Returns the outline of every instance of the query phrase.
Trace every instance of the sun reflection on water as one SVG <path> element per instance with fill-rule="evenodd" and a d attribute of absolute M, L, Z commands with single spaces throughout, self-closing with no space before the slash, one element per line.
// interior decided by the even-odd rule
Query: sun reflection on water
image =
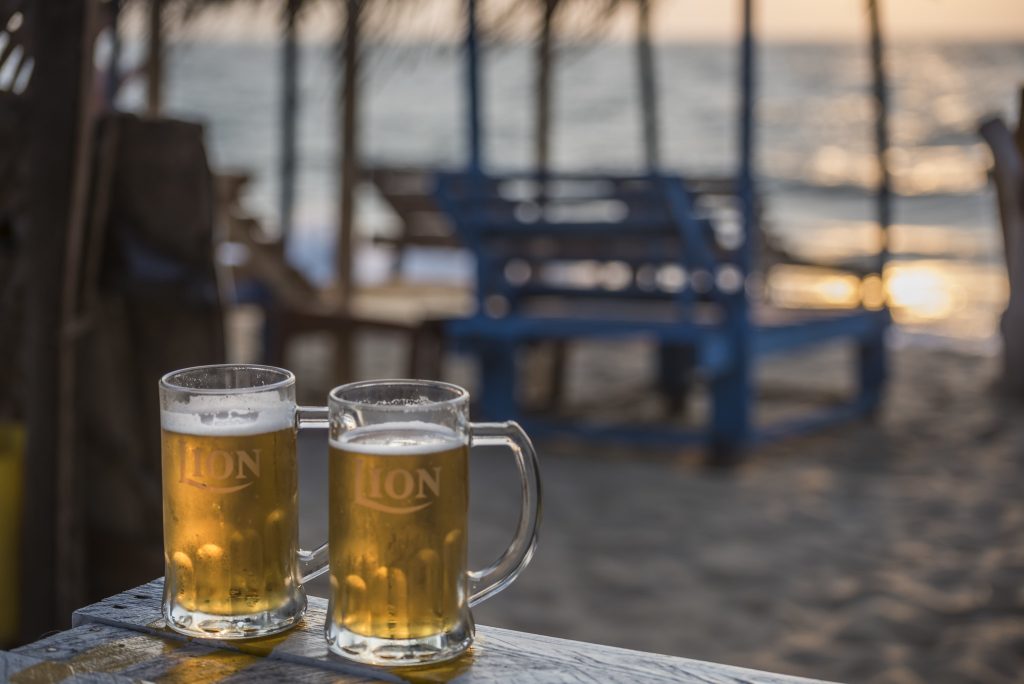
<path fill-rule="evenodd" d="M 926 263 L 897 263 L 887 269 L 885 284 L 889 302 L 899 322 L 929 322 L 948 318 L 965 305 L 965 294 L 962 286 L 950 273 L 938 266 Z"/>
<path fill-rule="evenodd" d="M 884 278 L 869 276 L 863 280 L 855 275 L 827 268 L 787 265 L 774 266 L 768 274 L 766 293 L 770 302 L 783 307 L 818 309 L 865 307 L 876 308 L 884 298 L 891 310 L 895 322 L 912 330 L 921 330 L 958 339 L 985 340 L 996 334 L 1000 312 L 1005 306 L 1008 293 L 1006 278 L 999 264 L 934 259 L 892 262 L 885 269 Z"/>

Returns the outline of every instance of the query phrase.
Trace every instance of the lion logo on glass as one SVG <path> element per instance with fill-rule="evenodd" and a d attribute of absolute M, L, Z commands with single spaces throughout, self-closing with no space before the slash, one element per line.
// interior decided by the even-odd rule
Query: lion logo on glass
<path fill-rule="evenodd" d="M 252 485 L 260 476 L 260 449 L 230 451 L 226 450 L 195 451 L 181 460 L 179 470 L 179 482 L 211 492 L 220 493 L 231 493 L 240 491 Z"/>
<path fill-rule="evenodd" d="M 429 507 L 440 494 L 441 466 L 427 468 L 421 467 L 405 469 L 401 467 L 381 468 L 361 461 L 357 464 L 355 487 L 355 503 L 364 507 L 383 512 L 397 514 L 413 513 Z"/>

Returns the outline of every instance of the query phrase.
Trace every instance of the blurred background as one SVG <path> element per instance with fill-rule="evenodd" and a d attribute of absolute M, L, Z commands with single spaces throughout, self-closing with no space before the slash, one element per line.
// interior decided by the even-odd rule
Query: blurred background
<path fill-rule="evenodd" d="M 162 574 L 157 379 L 174 368 L 226 360 L 282 364 L 298 374 L 300 403 L 321 404 L 330 387 L 354 379 L 416 375 L 456 381 L 484 400 L 476 415 L 494 419 L 502 391 L 524 416 L 559 416 L 564 430 L 536 430 L 545 486 L 545 517 L 537 556 L 512 589 L 474 611 L 482 624 L 826 679 L 872 682 L 1016 682 L 1024 668 L 1024 314 L 1022 310 L 1024 6 L 1016 0 L 771 1 L 649 0 L 113 0 L 80 2 L 0 0 L 0 648 L 26 642 L 68 624 L 71 609 Z M 484 291 L 486 249 L 466 239 L 465 218 L 434 185 L 434 173 L 466 169 L 494 180 L 584 174 L 601 179 L 679 177 L 715 230 L 716 255 L 745 279 L 730 289 L 725 268 L 705 291 L 689 261 L 657 265 L 649 291 L 731 302 L 806 317 L 872 315 L 886 344 L 878 378 L 865 380 L 867 338 L 779 342 L 777 355 L 755 365 L 726 411 L 751 412 L 724 467 L 699 443 L 635 438 L 640 433 L 721 423 L 711 370 L 646 329 L 591 340 L 551 334 L 509 353 L 519 382 L 505 385 L 480 346 L 450 321 L 501 321 L 531 314 Z M 511 458 L 484 452 L 472 462 L 471 556 L 482 566 L 511 536 L 519 501 Z M 503 262 L 506 290 L 544 274 L 606 304 L 644 272 L 613 258 L 550 259 L 532 242 Z M 325 445 L 302 434 L 302 537 L 307 546 L 326 535 Z M 852 420 L 761 441 L 760 425 L 825 405 L 870 386 Z M 543 188 L 540 199 L 505 199 L 520 224 L 549 223 Z M 744 8 L 756 35 L 750 100 L 742 90 Z M 744 184 L 742 111 L 752 112 L 751 184 Z M 585 424 L 637 426 L 613 439 L 588 439 Z M 593 202 L 602 227 L 630 223 L 613 204 Z M 476 59 L 466 41 L 472 9 Z M 730 257 L 753 244 L 751 263 Z M 647 315 L 626 301 L 624 317 Z"/>

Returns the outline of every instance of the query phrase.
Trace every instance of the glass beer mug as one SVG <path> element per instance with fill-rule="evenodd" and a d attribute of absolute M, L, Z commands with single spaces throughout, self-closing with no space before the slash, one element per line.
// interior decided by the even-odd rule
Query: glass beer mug
<path fill-rule="evenodd" d="M 160 382 L 165 573 L 163 615 L 169 628 L 191 636 L 232 639 L 269 635 L 287 629 L 301 618 L 307 606 L 302 582 L 327 571 L 327 546 L 310 553 L 298 549 L 296 433 L 299 427 L 325 427 L 325 409 L 308 409 L 295 406 L 295 376 L 287 370 L 257 365 L 211 365 L 180 370 L 165 375 Z"/>
<path fill-rule="evenodd" d="M 439 382 L 397 380 L 360 382 L 337 387 L 330 393 L 329 524 L 331 591 L 325 634 L 332 652 L 362 663 L 399 666 L 443 661 L 459 655 L 471 645 L 474 628 L 469 608 L 506 588 L 529 562 L 536 544 L 540 510 L 540 485 L 536 454 L 525 432 L 515 423 L 469 423 L 469 393 L 457 386 Z M 515 538 L 503 555 L 488 569 L 467 572 L 468 457 L 471 446 L 505 446 L 514 453 L 522 483 L 522 506 Z"/>

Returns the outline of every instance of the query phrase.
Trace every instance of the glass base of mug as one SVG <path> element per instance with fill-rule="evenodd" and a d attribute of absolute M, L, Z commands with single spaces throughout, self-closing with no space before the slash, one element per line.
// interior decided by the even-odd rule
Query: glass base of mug
<path fill-rule="evenodd" d="M 295 626 L 302 618 L 306 610 L 306 603 L 304 595 L 301 600 L 291 602 L 275 610 L 239 615 L 221 615 L 189 610 L 176 606 L 164 606 L 163 615 L 166 625 L 174 631 L 187 636 L 210 639 L 228 640 L 249 639 L 269 636 L 283 632 Z"/>
<path fill-rule="evenodd" d="M 402 667 L 439 663 L 457 658 L 469 648 L 473 641 L 472 626 L 463 625 L 451 631 L 435 635 L 413 639 L 387 639 L 361 635 L 342 628 L 328 626 L 326 632 L 329 648 L 332 652 L 347 659 L 360 663 L 379 666 Z"/>

